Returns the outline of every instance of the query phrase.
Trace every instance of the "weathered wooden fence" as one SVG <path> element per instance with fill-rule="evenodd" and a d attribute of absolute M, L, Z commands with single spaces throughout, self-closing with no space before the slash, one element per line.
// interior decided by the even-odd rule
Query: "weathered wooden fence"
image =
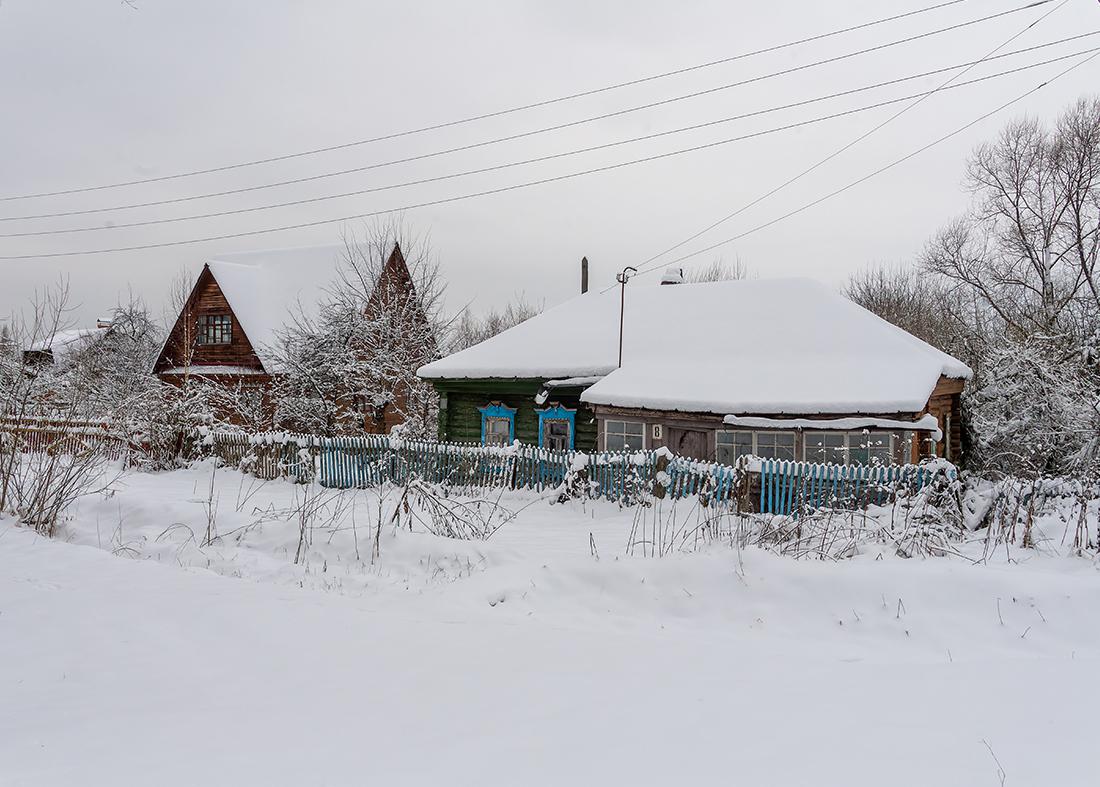
<path fill-rule="evenodd" d="M 388 436 L 326 437 L 287 433 L 246 434 L 203 430 L 193 444 L 234 467 L 264 479 L 286 478 L 300 482 L 316 481 L 329 488 L 364 488 L 388 483 L 403 484 L 413 477 L 460 492 L 493 489 L 547 491 L 569 483 L 576 492 L 628 504 L 651 492 L 674 498 L 697 496 L 708 504 L 737 504 L 760 512 L 797 516 L 800 512 L 821 508 L 853 508 L 890 502 L 897 494 L 914 494 L 939 476 L 956 477 L 950 465 L 836 465 L 745 457 L 735 467 L 674 456 L 662 450 L 580 453 L 518 444 L 506 447 L 403 439 Z M 20 452 L 82 453 L 93 449 L 114 460 L 142 450 L 133 435 L 123 435 L 106 422 L 0 416 L 0 446 L 10 440 Z"/>
<path fill-rule="evenodd" d="M 546 491 L 568 483 L 590 495 L 629 504 L 655 489 L 672 499 L 699 495 L 708 504 L 728 505 L 738 502 L 746 509 L 788 515 L 809 509 L 832 507 L 850 508 L 889 502 L 897 493 L 916 493 L 940 473 L 954 474 L 953 468 L 905 465 L 901 466 L 838 465 L 745 458 L 736 467 L 673 456 L 661 451 L 596 452 L 588 454 L 518 444 L 506 447 L 400 439 L 386 436 L 330 437 L 276 433 L 249 435 L 210 433 L 203 441 L 224 461 L 262 478 L 284 477 L 299 481 L 316 480 L 329 488 L 364 488 L 389 483 L 402 484 L 412 477 L 461 492 L 489 489 Z"/>
<path fill-rule="evenodd" d="M 12 417 L 0 415 L 0 442 L 5 443 L 10 440 L 17 451 L 25 453 L 84 454 L 90 451 L 98 451 L 108 458 L 116 460 L 128 456 L 132 447 L 132 436 L 120 433 L 111 423 L 100 421 L 89 421 L 33 416 Z"/>
<path fill-rule="evenodd" d="M 830 508 L 854 508 L 890 503 L 899 492 L 916 493 L 939 475 L 945 473 L 952 479 L 955 475 L 954 468 L 937 466 L 903 465 L 842 465 L 774 460 L 760 460 L 753 464 L 759 467 L 759 511 L 786 515 L 809 509 Z"/>
<path fill-rule="evenodd" d="M 601 452 L 590 454 L 552 450 L 525 445 L 503 447 L 390 438 L 386 436 L 326 437 L 284 433 L 251 435 L 212 432 L 199 442 L 223 461 L 264 479 L 283 477 L 298 481 L 315 479 L 329 488 L 363 488 L 389 483 L 402 484 L 412 477 L 463 492 L 489 488 L 526 489 L 540 492 L 558 488 L 571 477 L 595 496 L 630 502 L 657 481 L 669 496 L 680 497 L 701 493 L 718 502 L 733 499 L 738 468 L 672 457 L 663 471 L 658 470 L 658 452 Z"/>

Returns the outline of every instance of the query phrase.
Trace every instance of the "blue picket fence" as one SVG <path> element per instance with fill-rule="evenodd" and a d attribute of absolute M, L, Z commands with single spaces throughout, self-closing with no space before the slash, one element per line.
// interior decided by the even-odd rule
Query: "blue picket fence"
<path fill-rule="evenodd" d="M 796 516 L 799 511 L 827 508 L 855 508 L 889 503 L 900 489 L 912 493 L 920 490 L 939 474 L 946 472 L 949 478 L 955 478 L 955 469 L 913 465 L 840 465 L 769 459 L 760 461 L 759 512 Z"/>
<path fill-rule="evenodd" d="M 657 451 L 593 452 L 556 451 L 529 445 L 495 446 L 467 443 L 446 443 L 381 436 L 329 437 L 280 433 L 249 435 L 212 433 L 206 440 L 216 454 L 228 463 L 264 478 L 283 477 L 302 482 L 313 480 L 328 488 L 363 488 L 406 483 L 411 477 L 465 494 L 490 489 L 546 491 L 560 488 L 569 478 L 586 486 L 589 495 L 629 505 L 656 490 L 673 499 L 698 496 L 704 504 L 732 505 L 740 498 L 744 506 L 756 501 L 759 512 L 787 515 L 825 507 L 850 508 L 889 502 L 899 491 L 917 492 L 944 470 L 925 466 L 880 466 L 840 465 L 743 458 L 736 467 L 673 456 Z M 946 469 L 953 479 L 955 470 Z"/>
<path fill-rule="evenodd" d="M 529 445 L 503 447 L 401 439 L 373 436 L 318 438 L 319 483 L 330 488 L 361 488 L 386 483 L 403 483 L 410 477 L 462 491 L 489 488 L 526 489 L 540 492 L 562 486 L 579 458 L 592 495 L 626 503 L 632 502 L 657 480 L 657 453 L 652 451 L 596 452 L 588 455 L 570 451 L 556 451 Z M 672 458 L 664 471 L 666 495 L 679 498 L 702 493 L 717 501 L 730 501 L 734 495 L 736 468 L 681 458 Z"/>

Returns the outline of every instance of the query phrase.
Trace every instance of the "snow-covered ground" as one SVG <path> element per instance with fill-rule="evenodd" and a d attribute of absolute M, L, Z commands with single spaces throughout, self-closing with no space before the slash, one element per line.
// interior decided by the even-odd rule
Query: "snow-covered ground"
<path fill-rule="evenodd" d="M 800 560 L 719 544 L 658 558 L 626 553 L 635 512 L 604 504 L 554 504 L 517 494 L 490 501 L 516 514 L 487 541 L 459 541 L 390 525 L 396 491 L 383 501 L 378 557 L 370 554 L 380 507 L 377 493 L 313 493 L 318 510 L 299 556 L 301 487 L 218 471 L 206 466 L 174 473 L 125 475 L 111 494 L 84 499 L 55 541 L 0 521 L 0 785 L 186 785 L 505 784 L 1001 785 L 1076 785 L 1097 784 L 1094 746 L 1100 731 L 1100 578 L 1094 560 L 1034 550 L 1000 550 L 980 565 L 955 557 L 904 560 L 881 548 L 840 563 Z"/>

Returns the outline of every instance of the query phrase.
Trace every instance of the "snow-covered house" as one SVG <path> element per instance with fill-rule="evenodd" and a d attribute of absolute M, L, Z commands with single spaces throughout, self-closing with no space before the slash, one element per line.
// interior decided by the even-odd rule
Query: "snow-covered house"
<path fill-rule="evenodd" d="M 60 330 L 47 337 L 32 343 L 23 350 L 24 363 L 29 366 L 48 365 L 63 367 L 75 356 L 92 347 L 111 331 L 113 322 L 109 319 L 98 319 L 95 327 L 85 328 L 75 328 Z"/>
<path fill-rule="evenodd" d="M 955 459 L 961 452 L 959 398 L 970 368 L 816 282 L 803 278 L 649 286 L 634 281 L 626 287 L 621 367 L 619 363 L 620 288 L 582 294 L 480 344 L 420 368 L 420 375 L 433 381 L 440 395 L 440 439 L 491 442 L 521 441 L 555 447 L 610 450 L 667 447 L 682 455 L 728 462 L 743 454 L 789 459 L 858 462 L 903 462 L 934 452 Z"/>
<path fill-rule="evenodd" d="M 344 245 L 330 245 L 238 253 L 216 257 L 206 262 L 180 312 L 152 370 L 165 382 L 181 385 L 188 376 L 254 393 L 269 401 L 272 382 L 285 370 L 280 368 L 279 353 L 280 333 L 293 319 L 315 319 L 328 290 L 339 277 L 339 269 L 349 250 Z M 411 276 L 399 246 L 395 245 L 382 269 L 376 288 L 364 310 L 369 312 L 378 293 L 412 288 Z M 387 431 L 392 425 L 392 413 L 363 414 L 367 431 Z"/>

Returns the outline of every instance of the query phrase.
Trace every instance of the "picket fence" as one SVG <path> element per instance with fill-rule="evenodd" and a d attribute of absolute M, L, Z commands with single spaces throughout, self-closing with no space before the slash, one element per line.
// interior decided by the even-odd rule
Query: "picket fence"
<path fill-rule="evenodd" d="M 76 420 L 35 416 L 0 416 L 0 445 L 10 439 L 15 449 L 22 453 L 80 454 L 95 451 L 112 460 L 126 458 L 132 450 L 132 436 L 119 434 L 115 428 L 108 422 Z"/>
<path fill-rule="evenodd" d="M 768 459 L 756 462 L 760 474 L 758 511 L 786 515 L 797 515 L 800 511 L 824 508 L 858 508 L 889 503 L 901 490 L 911 494 L 919 491 L 939 476 L 955 479 L 956 469 L 942 465 L 841 465 Z"/>
<path fill-rule="evenodd" d="M 898 492 L 915 493 L 943 472 L 954 478 L 954 469 L 935 466 L 873 466 L 824 464 L 745 458 L 733 466 L 668 455 L 658 451 L 597 452 L 586 454 L 522 445 L 503 447 L 392 438 L 388 436 L 326 437 L 281 433 L 256 434 L 208 433 L 202 441 L 212 453 L 228 463 L 267 480 L 282 477 L 303 482 L 313 480 L 328 488 L 365 488 L 389 483 L 403 484 L 412 477 L 459 492 L 498 489 L 545 491 L 560 488 L 567 480 L 585 487 L 590 495 L 629 505 L 656 488 L 671 499 L 698 496 L 704 504 L 754 506 L 760 512 L 797 516 L 800 511 L 825 507 L 858 507 L 889 502 Z"/>

